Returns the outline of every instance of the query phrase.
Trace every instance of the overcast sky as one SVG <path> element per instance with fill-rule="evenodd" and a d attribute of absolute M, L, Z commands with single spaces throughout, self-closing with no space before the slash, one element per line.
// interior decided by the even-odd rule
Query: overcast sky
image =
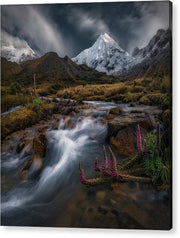
<path fill-rule="evenodd" d="M 133 2 L 105 3 L 59 4 L 37 5 L 1 6 L 1 24 L 2 32 L 6 37 L 10 37 L 12 44 L 14 39 L 19 42 L 27 42 L 31 48 L 43 54 L 49 51 L 55 51 L 62 57 L 66 55 L 70 57 L 74 57 L 83 50 L 90 47 L 96 40 L 101 33 L 107 33 L 116 40 L 123 49 L 131 53 L 135 46 L 140 48 L 146 45 L 151 38 L 160 28 L 167 29 L 169 26 L 169 1 L 159 1 L 154 2 Z"/>

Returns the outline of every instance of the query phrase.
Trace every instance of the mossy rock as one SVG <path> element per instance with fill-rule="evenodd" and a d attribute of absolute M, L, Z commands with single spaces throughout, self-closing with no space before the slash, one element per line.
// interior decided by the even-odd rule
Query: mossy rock
<path fill-rule="evenodd" d="M 164 94 L 160 94 L 156 93 L 157 94 L 147 94 L 141 97 L 139 101 L 141 104 L 152 105 L 162 106 L 161 105 L 163 100 Z"/>
<path fill-rule="evenodd" d="M 34 124 L 38 121 L 37 114 L 33 111 L 27 108 L 28 107 L 23 107 L 14 112 L 8 114 L 1 117 L 2 123 L 2 139 L 3 139 L 9 134 L 16 131 L 24 129 Z"/>

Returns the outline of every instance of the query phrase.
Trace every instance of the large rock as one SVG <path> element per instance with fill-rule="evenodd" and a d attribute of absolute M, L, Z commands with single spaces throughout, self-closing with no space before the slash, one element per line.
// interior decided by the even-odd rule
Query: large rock
<path fill-rule="evenodd" d="M 108 136 L 116 136 L 119 131 L 129 126 L 137 126 L 139 123 L 140 127 L 141 127 L 148 131 L 152 130 L 153 129 L 153 125 L 151 120 L 147 113 L 132 113 L 130 114 L 125 114 L 118 117 L 116 117 L 108 122 Z"/>
<path fill-rule="evenodd" d="M 26 162 L 26 163 L 22 170 L 21 176 L 21 180 L 30 179 L 35 177 L 36 176 L 37 176 L 41 169 L 43 164 L 43 160 L 42 159 L 39 155 L 35 154 Z"/>
<path fill-rule="evenodd" d="M 118 107 L 117 107 L 110 109 L 110 112 L 109 113 L 114 115 L 118 115 L 122 114 L 123 110 L 119 105 Z"/>
<path fill-rule="evenodd" d="M 25 153 L 29 154 L 33 151 L 31 150 L 32 146 L 32 143 L 33 139 L 32 135 L 29 134 L 31 133 L 25 132 L 22 137 L 21 137 L 17 146 L 16 151 L 17 153 L 21 153 L 23 149 L 25 152 Z"/>
<path fill-rule="evenodd" d="M 43 157 L 45 156 L 46 148 L 47 141 L 46 136 L 44 133 L 37 133 L 33 140 L 33 144 L 34 154 L 25 164 L 22 170 L 21 175 L 21 180 L 32 178 L 34 178 L 40 171 L 43 165 Z"/>
<path fill-rule="evenodd" d="M 137 145 L 136 147 L 137 141 L 137 127 L 136 125 L 132 125 L 120 130 L 119 131 L 115 137 L 114 136 L 110 137 L 110 144 L 113 145 L 116 150 L 118 154 L 127 156 L 131 156 L 135 155 L 138 151 L 137 150 Z M 146 137 L 147 131 L 141 127 L 140 128 L 142 139 Z"/>
<path fill-rule="evenodd" d="M 40 134 L 38 133 L 35 137 L 33 141 L 33 147 L 35 154 L 39 155 L 40 157 L 44 157 L 45 155 L 46 148 L 46 144 L 47 140 L 45 134 L 41 133 Z"/>

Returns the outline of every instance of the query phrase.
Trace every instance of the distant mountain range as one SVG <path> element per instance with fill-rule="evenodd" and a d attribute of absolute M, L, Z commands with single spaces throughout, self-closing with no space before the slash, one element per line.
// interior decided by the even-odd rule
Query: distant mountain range
<path fill-rule="evenodd" d="M 91 81 L 95 83 L 102 80 L 109 80 L 109 77 L 105 74 L 97 71 L 85 65 L 78 65 L 71 60 L 71 59 L 66 56 L 63 59 L 56 54 L 58 53 L 50 52 L 39 58 L 27 61 L 21 64 L 14 62 L 9 61 L 2 57 L 1 60 L 1 79 L 2 85 L 7 85 L 14 81 L 16 81 L 26 86 L 32 85 L 33 74 L 36 73 L 37 77 L 37 82 L 41 84 L 43 82 L 47 82 L 50 84 L 63 82 L 67 83 L 71 83 L 76 82 L 82 80 L 87 81 Z"/>
<path fill-rule="evenodd" d="M 93 45 L 93 46 L 81 52 L 79 55 L 72 59 L 66 56 L 63 58 L 59 57 L 56 53 L 50 52 L 39 58 L 36 58 L 37 56 L 31 48 L 24 41 L 22 45 L 18 42 L 15 42 L 17 47 L 13 46 L 9 47 L 2 47 L 2 56 L 4 56 L 1 61 L 1 74 L 2 84 L 6 84 L 13 79 L 23 83 L 27 85 L 31 82 L 33 73 L 37 73 L 38 81 L 44 81 L 55 82 L 59 80 L 66 80 L 74 81 L 82 79 L 88 82 L 92 81 L 93 83 L 109 77 L 105 75 L 114 76 L 109 78 L 110 82 L 115 77 L 135 78 L 145 76 L 150 76 L 154 72 L 160 71 L 168 74 L 171 69 L 171 31 L 160 29 L 144 48 L 135 48 L 131 56 L 125 51 L 107 34 L 101 34 Z"/>
<path fill-rule="evenodd" d="M 140 49 L 136 47 L 133 52 L 131 56 L 125 51 L 106 33 L 100 36 L 93 45 L 93 46 L 89 48 L 82 51 L 82 52 L 72 59 L 75 63 L 80 64 L 85 64 L 101 72 L 105 72 L 109 75 L 121 76 L 134 75 L 134 76 L 143 75 L 147 71 L 154 66 L 158 64 L 166 63 L 167 64 L 170 59 L 171 61 L 171 33 L 169 29 L 167 30 L 160 29 L 150 41 L 146 47 Z"/>

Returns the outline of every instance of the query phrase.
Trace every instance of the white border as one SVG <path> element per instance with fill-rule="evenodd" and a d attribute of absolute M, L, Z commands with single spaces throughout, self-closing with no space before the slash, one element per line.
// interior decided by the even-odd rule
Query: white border
<path fill-rule="evenodd" d="M 178 144 L 179 146 L 178 136 L 180 133 L 180 113 L 178 109 L 180 100 L 180 64 L 179 60 L 180 50 L 180 34 L 179 30 L 180 28 L 178 24 L 180 21 L 180 0 L 172 0 L 173 4 L 173 107 L 174 111 L 173 116 L 173 146 L 174 150 L 173 167 L 173 178 L 174 182 L 173 199 L 173 229 L 170 231 L 163 231 L 129 230 L 113 230 L 109 229 L 105 230 L 101 229 L 76 229 L 54 228 L 45 228 L 13 227 L 0 227 L 0 233 L 1 237 L 6 238 L 17 238 L 32 238 L 33 236 L 38 237 L 49 238 L 51 235 L 54 238 L 62 236 L 68 238 L 72 238 L 72 236 L 76 238 L 93 238 L 97 237 L 110 238 L 122 237 L 124 238 L 133 236 L 134 237 L 152 237 L 150 236 L 161 238 L 161 237 L 166 238 L 167 236 L 176 237 L 180 237 L 180 195 L 180 187 L 179 182 L 177 185 L 177 181 L 180 181 L 180 159 L 178 151 Z M 82 1 L 72 0 L 60 1 L 52 0 L 54 1 L 42 0 L 37 1 L 33 0 L 1 0 L 1 5 L 14 4 L 12 5 L 21 4 L 33 4 L 52 3 L 56 3 L 99 2 L 120 2 L 116 0 L 108 0 L 100 1 L 102 0 Z"/>

